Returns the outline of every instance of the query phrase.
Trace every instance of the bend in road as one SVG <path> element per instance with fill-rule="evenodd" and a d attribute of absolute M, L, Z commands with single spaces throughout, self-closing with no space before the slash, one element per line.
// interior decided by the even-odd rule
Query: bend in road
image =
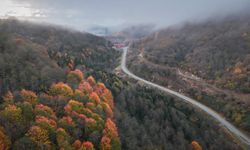
<path fill-rule="evenodd" d="M 129 47 L 125 47 L 123 50 L 122 58 L 121 63 L 121 67 L 123 71 L 124 72 L 129 76 L 139 81 L 141 81 L 150 86 L 156 88 L 169 94 L 179 98 L 184 101 L 191 104 L 196 107 L 202 110 L 219 122 L 220 124 L 226 128 L 242 142 L 249 146 L 250 148 L 250 138 L 242 132 L 229 122 L 222 117 L 216 112 L 210 108 L 200 103 L 195 100 L 188 97 L 177 92 L 164 87 L 146 80 L 137 76 L 128 70 L 126 66 L 126 59 L 128 48 Z"/>

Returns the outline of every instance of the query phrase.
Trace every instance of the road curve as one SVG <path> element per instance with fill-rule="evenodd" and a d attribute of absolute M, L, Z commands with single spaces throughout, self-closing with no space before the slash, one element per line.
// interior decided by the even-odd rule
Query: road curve
<path fill-rule="evenodd" d="M 154 87 L 169 94 L 179 98 L 182 100 L 191 104 L 206 112 L 207 114 L 211 116 L 220 123 L 220 125 L 225 127 L 226 128 L 242 142 L 249 146 L 250 148 L 250 138 L 246 135 L 243 133 L 233 125 L 222 117 L 216 112 L 210 108 L 200 103 L 195 100 L 188 97 L 177 92 L 164 87 L 146 80 L 137 76 L 131 72 L 130 72 L 126 66 L 126 59 L 128 48 L 129 47 L 124 47 L 126 48 L 123 48 L 122 60 L 121 61 L 121 67 L 124 73 L 125 73 L 129 76 L 139 81 L 141 81 L 148 85 L 152 87 Z"/>

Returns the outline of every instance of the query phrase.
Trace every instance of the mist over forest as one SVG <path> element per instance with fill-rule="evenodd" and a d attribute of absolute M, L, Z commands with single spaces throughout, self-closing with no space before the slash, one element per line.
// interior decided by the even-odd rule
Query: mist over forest
<path fill-rule="evenodd" d="M 1 0 L 0 5 L 0 150 L 142 150 L 247 150 L 250 146 L 250 20 L 250 0 L 204 0 L 177 1 L 163 0 L 152 1 L 138 0 L 108 0 L 104 2 L 97 0 L 79 0 L 71 1 L 65 0 L 43 1 L 25 0 Z"/>

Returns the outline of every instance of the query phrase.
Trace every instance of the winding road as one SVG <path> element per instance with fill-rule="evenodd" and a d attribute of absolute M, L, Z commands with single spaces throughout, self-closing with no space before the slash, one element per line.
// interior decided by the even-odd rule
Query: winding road
<path fill-rule="evenodd" d="M 124 47 L 126 48 L 123 48 L 122 60 L 121 61 L 121 67 L 124 73 L 125 73 L 130 77 L 142 82 L 152 87 L 156 88 L 169 94 L 179 98 L 184 101 L 191 104 L 196 107 L 202 110 L 219 122 L 221 126 L 225 127 L 227 129 L 234 135 L 242 142 L 246 144 L 249 148 L 250 146 L 250 138 L 238 129 L 232 124 L 219 115 L 219 114 L 210 108 L 200 103 L 195 100 L 188 97 L 177 92 L 164 87 L 146 80 L 137 76 L 131 72 L 130 72 L 126 66 L 126 58 L 128 50 L 128 47 Z"/>

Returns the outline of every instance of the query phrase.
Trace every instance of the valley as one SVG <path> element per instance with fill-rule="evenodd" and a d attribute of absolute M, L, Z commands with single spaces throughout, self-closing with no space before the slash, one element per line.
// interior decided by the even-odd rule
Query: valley
<path fill-rule="evenodd" d="M 217 113 L 208 107 L 204 105 L 203 105 L 195 100 L 185 96 L 180 93 L 174 91 L 164 87 L 148 81 L 144 79 L 137 76 L 129 71 L 126 66 L 126 58 L 129 47 L 126 47 L 122 50 L 124 51 L 122 57 L 121 65 L 122 69 L 126 74 L 135 79 L 139 81 L 141 81 L 145 84 L 163 91 L 175 97 L 177 97 L 185 101 L 202 110 L 212 117 L 221 124 L 221 126 L 225 127 L 226 128 L 239 139 L 244 143 L 250 146 L 250 140 L 248 136 L 247 136 L 235 127 L 230 123 L 228 122 L 222 117 Z M 183 74 L 178 70 L 178 73 L 186 78 L 194 79 L 197 80 L 197 78 L 193 78 L 195 77 L 191 75 L 191 78 L 190 76 L 186 76 Z"/>
<path fill-rule="evenodd" d="M 115 143 L 105 141 L 110 145 L 116 149 L 129 149 L 133 150 L 146 149 L 192 149 L 193 145 L 208 149 L 216 149 L 218 148 L 230 150 L 246 149 L 245 145 L 239 141 L 212 118 L 192 106 L 182 102 L 178 97 L 171 96 L 161 91 L 148 87 L 143 83 L 130 78 L 121 72 L 118 76 L 114 71 L 120 64 L 120 57 L 123 52 L 113 49 L 111 43 L 102 38 L 87 34 L 51 26 L 41 26 L 34 24 L 12 20 L 1 20 L 0 25 L 1 35 L 0 45 L 1 59 L 0 64 L 1 68 L 0 77 L 1 96 L 0 115 L 5 114 L 8 109 L 12 111 L 20 111 L 19 116 L 24 119 L 18 125 L 21 130 L 20 134 L 16 134 L 11 131 L 16 131 L 15 121 L 7 117 L 0 119 L 1 132 L 4 146 L 13 149 L 20 147 L 27 149 L 32 149 L 40 146 L 49 148 L 68 147 L 76 147 L 77 143 L 83 146 L 90 146 L 98 150 L 100 146 L 105 146 L 105 142 L 101 137 L 107 137 L 103 129 L 105 129 L 105 124 L 101 123 L 102 127 L 89 130 L 86 125 L 79 121 L 79 117 L 87 120 L 91 118 L 98 121 L 95 114 L 99 114 L 105 121 L 111 118 L 117 128 L 108 138 L 115 140 Z M 35 120 L 35 116 L 27 118 L 25 113 L 29 107 L 30 114 L 34 114 L 37 103 L 49 107 L 51 111 L 55 112 L 58 119 L 54 118 L 51 121 L 59 125 L 58 127 L 64 128 L 69 139 L 64 139 L 66 145 L 59 145 L 56 141 L 61 133 L 54 130 L 57 128 L 48 128 L 40 124 L 39 119 Z M 20 91 L 34 91 L 37 102 L 31 107 L 29 99 L 20 98 Z M 45 143 L 37 142 L 41 140 L 37 137 L 35 142 L 33 139 L 33 132 L 40 130 L 46 132 Z M 82 127 L 70 127 L 68 123 L 62 124 L 66 117 L 71 117 L 74 124 L 82 125 Z M 77 108 L 78 115 L 74 116 L 75 113 L 70 113 L 68 106 Z M 97 106 L 92 100 L 96 100 L 98 104 L 98 95 L 101 99 L 101 103 Z M 32 124 L 39 126 L 33 129 L 29 128 Z M 83 80 L 81 72 L 88 78 Z M 114 125 L 109 126 L 107 130 L 115 128 Z M 80 110 L 87 110 L 91 112 L 90 114 Z M 41 122 L 46 122 L 47 118 L 43 118 Z M 95 90 L 96 94 L 91 93 L 91 89 Z M 29 142 L 30 147 L 26 146 L 25 142 Z M 104 94 L 99 89 L 99 88 L 104 89 Z M 57 87 L 53 93 L 53 86 Z M 52 94 L 58 91 L 58 95 Z M 109 108 L 105 103 L 109 102 Z M 82 117 L 87 114 L 88 118 Z"/>
<path fill-rule="evenodd" d="M 232 123 L 247 135 L 249 135 L 250 108 L 249 101 L 250 95 L 247 90 L 250 84 L 249 75 L 249 48 L 248 33 L 250 24 L 246 21 L 249 15 L 238 17 L 229 17 L 218 21 L 209 21 L 200 23 L 188 24 L 178 27 L 171 27 L 161 30 L 143 38 L 139 41 L 132 43 L 128 52 L 127 65 L 128 69 L 139 77 L 164 87 L 178 92 L 192 98 L 217 112 L 219 116 Z"/>
<path fill-rule="evenodd" d="M 1 0 L 0 5 L 0 150 L 250 150 L 250 144 L 250 0 L 194 0 L 182 1 L 160 0 L 155 1 L 113 0 L 104 1 L 94 0 L 76 0 L 72 1 L 64 0 Z"/>

